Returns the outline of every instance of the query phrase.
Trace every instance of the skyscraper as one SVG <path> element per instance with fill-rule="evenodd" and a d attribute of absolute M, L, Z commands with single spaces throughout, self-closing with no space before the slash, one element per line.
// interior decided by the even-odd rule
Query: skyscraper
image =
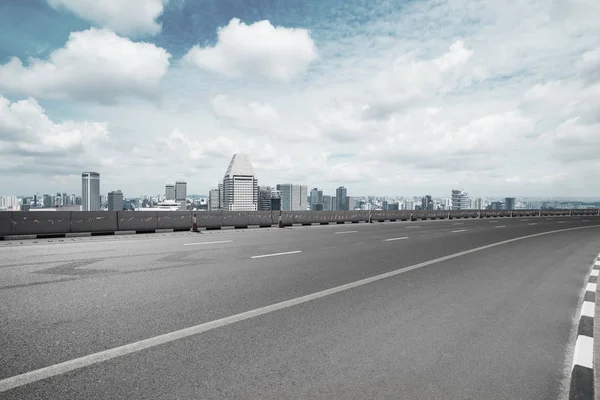
<path fill-rule="evenodd" d="M 209 193 L 209 210 L 219 210 L 220 208 L 220 190 L 218 189 L 211 189 Z"/>
<path fill-rule="evenodd" d="M 167 184 L 165 187 L 165 194 L 166 200 L 175 200 L 175 185 L 171 184 Z"/>
<path fill-rule="evenodd" d="M 467 192 L 461 189 L 453 189 L 452 191 L 451 200 L 452 210 L 464 210 L 469 208 L 469 201 Z"/>
<path fill-rule="evenodd" d="M 83 172 L 82 175 L 82 199 L 83 211 L 100 211 L 101 207 L 100 190 L 100 174 L 96 172 Z"/>
<path fill-rule="evenodd" d="M 336 189 L 337 210 L 343 211 L 344 210 L 349 210 L 349 205 L 350 207 L 349 200 L 347 194 L 347 189 L 343 186 L 341 186 Z"/>
<path fill-rule="evenodd" d="M 277 190 L 281 192 L 281 210 L 286 211 L 302 211 L 308 209 L 307 198 L 307 194 L 308 190 L 306 185 L 296 185 L 288 183 L 289 184 L 277 184 Z"/>
<path fill-rule="evenodd" d="M 323 191 L 318 189 L 319 188 L 313 188 L 310 193 L 310 209 L 313 210 L 323 210 L 324 208 Z"/>
<path fill-rule="evenodd" d="M 179 202 L 182 202 L 187 200 L 187 183 L 184 181 L 177 181 L 175 184 L 175 200 Z"/>
<path fill-rule="evenodd" d="M 507 197 L 506 199 L 505 197 L 505 206 L 506 210 L 514 210 L 515 208 L 515 198 L 511 198 Z"/>
<path fill-rule="evenodd" d="M 232 158 L 223 179 L 223 195 L 224 209 L 232 211 L 256 211 L 258 208 L 258 181 L 254 175 L 254 171 L 247 154 L 235 153 Z"/>
<path fill-rule="evenodd" d="M 108 193 L 108 211 L 123 211 L 123 194 L 121 190 L 116 190 L 118 191 L 112 191 Z"/>

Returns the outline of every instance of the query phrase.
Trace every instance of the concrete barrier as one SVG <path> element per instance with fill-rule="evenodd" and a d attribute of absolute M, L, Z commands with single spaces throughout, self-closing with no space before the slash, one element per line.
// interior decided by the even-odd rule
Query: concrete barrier
<path fill-rule="evenodd" d="M 94 212 L 83 211 L 79 212 L 71 212 L 70 221 L 70 232 L 74 233 L 85 232 L 113 232 L 118 231 L 117 212 Z"/>
<path fill-rule="evenodd" d="M 216 229 L 220 229 L 222 226 L 222 211 L 205 211 L 196 213 L 197 217 L 197 223 L 199 228 Z"/>
<path fill-rule="evenodd" d="M 172 229 L 180 231 L 186 230 L 190 230 L 192 226 L 192 218 L 193 212 L 189 211 L 157 211 L 157 229 Z"/>
<path fill-rule="evenodd" d="M 70 233 L 107 233 L 121 231 L 152 232 L 159 229 L 187 230 L 191 228 L 193 211 L 156 211 L 90 212 L 75 211 L 71 212 L 51 211 L 25 211 L 23 212 L 0 212 L 0 237 L 15 235 L 58 235 Z M 520 217 L 583 216 L 581 215 L 600 216 L 599 209 L 579 210 L 459 210 L 455 211 L 437 210 L 410 210 L 388 211 L 379 210 L 369 211 L 365 210 L 349 211 L 282 211 L 282 221 L 284 226 L 304 224 L 356 223 L 366 221 L 371 217 L 373 222 L 382 221 L 408 220 L 412 212 L 414 219 L 463 218 Z M 271 226 L 278 224 L 279 212 L 262 211 L 250 212 L 218 211 L 195 211 L 199 228 L 218 229 L 225 227 Z"/>
<path fill-rule="evenodd" d="M 12 224 L 11 235 L 24 235 L 37 234 L 41 235 L 58 234 L 65 234 L 70 232 L 71 212 L 51 211 L 26 211 L 22 212 L 12 212 Z"/>
<path fill-rule="evenodd" d="M 2 236 L 9 235 L 11 234 L 12 220 L 12 212 L 0 212 L 0 237 Z"/>
<path fill-rule="evenodd" d="M 233 211 L 221 211 L 221 226 L 226 227 L 247 228 L 249 225 L 249 212 Z"/>
<path fill-rule="evenodd" d="M 158 229 L 158 212 L 154 211 L 121 211 L 117 212 L 118 222 L 118 231 L 130 231 L 151 232 Z"/>
<path fill-rule="evenodd" d="M 251 226 L 255 226 L 257 225 L 263 227 L 268 227 L 272 226 L 277 223 L 278 218 L 278 214 L 276 212 L 266 211 L 257 211 L 248 215 L 248 224 Z"/>

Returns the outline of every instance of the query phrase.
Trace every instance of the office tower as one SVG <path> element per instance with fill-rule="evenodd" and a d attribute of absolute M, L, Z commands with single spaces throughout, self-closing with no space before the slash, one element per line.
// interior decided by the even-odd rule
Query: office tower
<path fill-rule="evenodd" d="M 255 176 L 253 168 L 247 154 L 237 153 L 233 155 L 223 179 L 223 195 L 224 209 L 232 211 L 256 211 L 258 208 L 258 181 Z"/>
<path fill-rule="evenodd" d="M 506 199 L 505 197 L 505 204 L 506 210 L 514 210 L 515 208 L 515 202 L 516 204 L 515 198 L 511 198 L 507 197 Z"/>
<path fill-rule="evenodd" d="M 165 194 L 166 200 L 174 200 L 176 199 L 175 190 L 175 185 L 171 184 L 167 184 L 165 187 Z"/>
<path fill-rule="evenodd" d="M 175 200 L 179 202 L 183 202 L 187 200 L 187 183 L 184 181 L 177 181 L 175 184 Z"/>
<path fill-rule="evenodd" d="M 461 189 L 453 189 L 451 193 L 451 202 L 452 210 L 464 210 L 469 208 L 469 201 L 467 192 Z"/>
<path fill-rule="evenodd" d="M 308 189 L 306 185 L 296 185 L 288 183 L 289 184 L 277 184 L 277 190 L 281 192 L 281 209 L 285 211 L 300 211 L 308 209 L 307 196 Z"/>
<path fill-rule="evenodd" d="M 121 190 L 116 190 L 118 191 L 112 191 L 108 193 L 108 211 L 123 211 L 123 194 Z"/>
<path fill-rule="evenodd" d="M 101 207 L 100 188 L 100 174 L 96 172 L 83 172 L 82 175 L 82 206 L 83 211 L 100 211 Z"/>
<path fill-rule="evenodd" d="M 259 202 L 258 209 L 261 211 L 271 211 L 271 207 L 272 189 L 268 186 L 260 186 L 259 189 Z"/>
<path fill-rule="evenodd" d="M 319 188 L 313 188 L 310 193 L 309 202 L 311 211 L 312 210 L 323 210 L 324 208 L 323 191 L 318 189 Z"/>
<path fill-rule="evenodd" d="M 332 196 L 330 195 L 323 195 L 323 210 L 328 211 L 332 210 Z"/>
<path fill-rule="evenodd" d="M 390 211 L 398 211 L 399 209 L 399 203 L 393 202 L 395 203 L 388 203 L 386 209 Z"/>
<path fill-rule="evenodd" d="M 220 208 L 220 192 L 218 188 L 216 189 L 211 189 L 209 193 L 209 210 L 219 210 Z"/>
<path fill-rule="evenodd" d="M 219 195 L 219 209 L 223 209 L 224 205 L 223 194 L 223 183 L 219 183 L 218 185 Z"/>
<path fill-rule="evenodd" d="M 336 209 L 341 211 L 344 210 L 349 210 L 349 205 L 350 207 L 349 200 L 347 194 L 347 189 L 343 186 L 341 186 L 336 189 L 336 195 L 337 205 Z"/>
<path fill-rule="evenodd" d="M 272 190 L 271 193 L 271 210 L 273 211 L 277 211 L 281 210 L 281 192 L 277 190 Z"/>

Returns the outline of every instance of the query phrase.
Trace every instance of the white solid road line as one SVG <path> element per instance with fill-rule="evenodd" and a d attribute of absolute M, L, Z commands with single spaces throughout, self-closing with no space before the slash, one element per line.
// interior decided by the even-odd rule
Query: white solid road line
<path fill-rule="evenodd" d="M 463 232 L 467 231 L 464 229 L 460 229 L 462 230 L 453 230 L 452 233 L 456 233 Z"/>
<path fill-rule="evenodd" d="M 586 287 L 586 291 L 596 292 L 597 288 L 597 285 L 594 283 L 587 283 Z"/>
<path fill-rule="evenodd" d="M 575 346 L 573 366 L 578 365 L 586 367 L 592 369 L 593 365 L 592 358 L 593 360 L 593 338 L 588 336 L 580 335 L 577 338 Z"/>
<path fill-rule="evenodd" d="M 582 306 L 581 312 L 581 316 L 587 316 L 593 318 L 594 316 L 594 312 L 595 304 L 591 302 L 587 301 L 585 301 Z"/>
<path fill-rule="evenodd" d="M 253 256 L 249 258 L 256 259 L 261 258 L 278 256 L 282 255 L 286 255 L 300 253 L 303 251 L 297 250 L 296 251 L 292 251 L 286 252 L 276 253 L 261 255 Z"/>
<path fill-rule="evenodd" d="M 591 271 L 591 276 L 597 276 L 595 277 L 599 276 L 599 270 L 595 269 Z"/>
<path fill-rule="evenodd" d="M 408 237 L 400 237 L 396 238 L 392 238 L 386 239 L 383 241 L 391 241 L 402 240 L 410 238 Z"/>
<path fill-rule="evenodd" d="M 122 356 L 133 353 L 195 335 L 238 322 L 291 307 L 361 286 L 455 258 L 507 244 L 527 239 L 556 233 L 600 227 L 600 224 L 590 226 L 576 227 L 538 233 L 506 240 L 463 251 L 385 273 L 311 294 L 288 300 L 238 314 L 175 331 L 77 358 L 0 380 L 0 392 L 4 392 L 15 388 L 96 364 Z M 589 358 L 591 358 L 592 352 L 590 346 L 585 349 Z M 578 350 L 576 344 L 576 356 Z"/>
<path fill-rule="evenodd" d="M 357 231 L 339 231 L 341 232 L 336 232 L 333 234 L 344 234 L 353 233 L 357 233 Z"/>
<path fill-rule="evenodd" d="M 225 240 L 223 241 L 219 241 L 203 242 L 191 243 L 187 243 L 183 244 L 186 246 L 201 245 L 215 244 L 226 243 L 230 243 L 233 241 L 231 240 Z"/>

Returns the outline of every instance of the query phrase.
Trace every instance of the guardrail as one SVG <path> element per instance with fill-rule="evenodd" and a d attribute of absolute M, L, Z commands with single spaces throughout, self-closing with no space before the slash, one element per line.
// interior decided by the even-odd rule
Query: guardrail
<path fill-rule="evenodd" d="M 147 233 L 165 230 L 185 231 L 191 228 L 192 215 L 196 213 L 198 228 L 217 229 L 224 227 L 246 228 L 254 226 L 269 227 L 279 224 L 279 211 L 236 212 L 232 211 L 130 211 L 114 212 L 60 211 L 24 211 L 20 212 L 0 212 L 0 241 L 4 236 L 25 235 L 57 235 L 74 233 L 90 233 L 94 235 L 111 234 L 122 231 L 134 231 L 138 233 Z M 282 211 L 281 216 L 282 226 L 338 223 L 381 222 L 388 221 L 409 220 L 412 214 L 413 220 L 467 218 L 512 217 L 565 216 L 600 215 L 600 209 L 575 209 L 571 210 L 503 210 L 419 211 L 415 210 L 391 211 Z"/>

